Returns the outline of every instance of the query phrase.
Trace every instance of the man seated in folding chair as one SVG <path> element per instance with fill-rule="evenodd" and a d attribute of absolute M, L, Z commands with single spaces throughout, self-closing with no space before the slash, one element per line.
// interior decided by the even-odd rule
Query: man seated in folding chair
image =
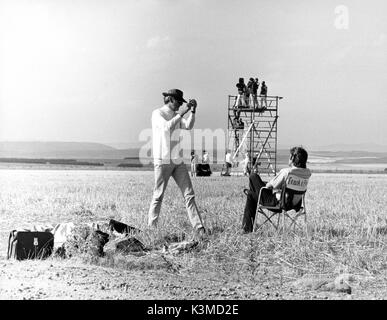
<path fill-rule="evenodd" d="M 249 185 L 250 189 L 244 189 L 244 192 L 247 196 L 244 212 L 242 227 L 245 234 L 253 231 L 256 213 L 259 199 L 259 210 L 266 218 L 265 222 L 269 221 L 274 225 L 271 218 L 278 213 L 282 212 L 282 209 L 289 210 L 292 208 L 296 210 L 301 207 L 302 198 L 306 190 L 307 184 L 311 174 L 310 170 L 306 166 L 308 155 L 307 151 L 301 147 L 294 147 L 290 149 L 289 167 L 281 170 L 273 179 L 266 183 L 261 178 L 258 173 L 253 172 L 249 177 Z M 284 195 L 285 186 L 293 191 L 291 193 L 291 203 L 288 204 L 285 197 L 281 199 L 281 195 Z M 262 208 L 269 209 L 272 213 L 269 217 L 263 212 Z"/>

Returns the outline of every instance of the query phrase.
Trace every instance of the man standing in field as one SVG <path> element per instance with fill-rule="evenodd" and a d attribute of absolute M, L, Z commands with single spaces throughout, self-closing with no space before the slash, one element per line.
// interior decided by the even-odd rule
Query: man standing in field
<path fill-rule="evenodd" d="M 231 151 L 229 150 L 227 150 L 225 156 L 225 161 L 226 171 L 224 175 L 225 176 L 230 176 L 232 165 L 232 160 Z"/>
<path fill-rule="evenodd" d="M 160 212 L 165 190 L 167 186 L 169 179 L 172 176 L 184 196 L 187 211 L 189 219 L 196 234 L 199 238 L 203 237 L 205 233 L 205 229 L 195 201 L 195 196 L 191 180 L 186 166 L 181 155 L 182 151 L 179 142 L 179 129 L 191 130 L 194 126 L 197 103 L 195 100 L 190 100 L 189 103 L 183 106 L 186 101 L 183 97 L 183 92 L 178 89 L 172 89 L 163 93 L 164 99 L 164 106 L 153 111 L 152 116 L 153 149 L 155 185 L 153 195 L 148 214 L 148 225 L 151 227 L 156 227 Z M 187 119 L 182 117 L 191 110 Z"/>

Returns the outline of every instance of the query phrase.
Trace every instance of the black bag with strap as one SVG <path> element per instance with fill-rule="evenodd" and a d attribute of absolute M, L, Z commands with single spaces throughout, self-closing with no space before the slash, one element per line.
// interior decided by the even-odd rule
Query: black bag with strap
<path fill-rule="evenodd" d="M 210 176 L 212 173 L 209 164 L 197 164 L 196 167 L 196 175 L 199 176 Z"/>
<path fill-rule="evenodd" d="M 33 259 L 43 259 L 48 257 L 52 254 L 54 242 L 54 236 L 51 232 L 43 231 L 22 231 L 14 230 L 10 232 L 8 244 L 7 259 L 13 258 L 18 260 Z"/>

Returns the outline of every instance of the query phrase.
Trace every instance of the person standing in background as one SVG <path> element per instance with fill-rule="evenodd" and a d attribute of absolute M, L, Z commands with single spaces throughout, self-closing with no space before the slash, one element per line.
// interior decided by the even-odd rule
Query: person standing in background
<path fill-rule="evenodd" d="M 231 175 L 232 161 L 231 151 L 229 150 L 227 150 L 225 155 L 225 159 L 226 171 L 224 175 L 225 176 L 229 176 Z"/>
<path fill-rule="evenodd" d="M 191 177 L 192 177 L 196 176 L 196 172 L 197 172 L 196 168 L 199 161 L 198 160 L 198 154 L 197 156 L 194 150 L 191 153 Z"/>

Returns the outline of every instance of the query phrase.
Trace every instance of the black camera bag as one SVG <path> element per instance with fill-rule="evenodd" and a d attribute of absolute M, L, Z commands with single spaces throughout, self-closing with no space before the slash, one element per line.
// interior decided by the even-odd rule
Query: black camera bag
<path fill-rule="evenodd" d="M 209 164 L 197 164 L 196 167 L 196 175 L 199 176 L 210 176 L 212 173 Z"/>
<path fill-rule="evenodd" d="M 18 260 L 33 259 L 42 259 L 46 258 L 52 254 L 54 242 L 54 237 L 51 232 L 41 231 L 22 231 L 14 230 L 10 232 L 8 244 L 7 259 L 14 258 Z"/>

